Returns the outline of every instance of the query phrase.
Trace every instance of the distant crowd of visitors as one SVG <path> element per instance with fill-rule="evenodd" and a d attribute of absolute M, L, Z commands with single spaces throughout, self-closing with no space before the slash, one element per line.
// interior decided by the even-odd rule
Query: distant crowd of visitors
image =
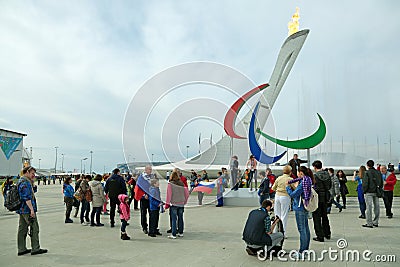
<path fill-rule="evenodd" d="M 239 165 L 237 156 L 232 156 L 229 174 L 226 168 L 222 168 L 214 182 L 210 182 L 206 169 L 199 175 L 193 169 L 188 180 L 177 167 L 166 175 L 168 181 L 165 201 L 161 200 L 160 181 L 150 165 L 146 166 L 143 173 L 139 175 L 130 175 L 122 176 L 119 169 L 114 169 L 111 175 L 82 175 L 73 183 L 72 177 L 65 177 L 63 185 L 63 192 L 65 207 L 65 223 L 72 223 L 71 214 L 75 207 L 74 217 L 78 217 L 82 226 L 103 227 L 100 214 L 109 215 L 110 227 L 115 227 L 115 217 L 118 212 L 121 223 L 120 232 L 122 241 L 131 239 L 126 230 L 131 216 L 131 203 L 134 202 L 133 209 L 140 210 L 141 224 L 142 231 L 150 237 L 162 236 L 159 227 L 159 215 L 169 209 L 169 223 L 168 238 L 173 239 L 184 236 L 184 207 L 187 203 L 190 193 L 197 192 L 198 204 L 202 205 L 204 192 L 201 188 L 215 184 L 217 196 L 217 207 L 222 207 L 225 188 L 230 184 L 233 190 L 246 186 L 249 190 L 258 189 L 260 208 L 250 212 L 243 233 L 243 239 L 246 244 L 246 250 L 249 255 L 266 254 L 273 249 L 282 248 L 288 227 L 288 215 L 290 210 L 294 211 L 300 243 L 297 257 L 304 257 L 303 253 L 309 249 L 311 237 L 308 220 L 313 219 L 315 236 L 313 240 L 319 242 L 331 239 L 332 234 L 328 215 L 332 210 L 333 205 L 341 212 L 346 209 L 348 189 L 346 185 L 348 181 L 343 170 L 324 169 L 321 161 L 317 160 L 312 163 L 313 170 L 301 165 L 308 162 L 301 159 L 295 154 L 292 160 L 282 168 L 282 176 L 276 177 L 270 168 L 257 173 L 257 162 L 252 155 L 246 165 L 245 175 L 240 175 Z M 383 198 L 388 219 L 392 218 L 393 191 L 397 180 L 392 166 L 379 165 L 375 170 L 374 161 L 370 160 L 353 173 L 353 179 L 357 184 L 357 192 L 361 219 L 366 219 L 365 228 L 378 227 L 380 217 L 379 198 Z M 17 184 L 21 204 L 17 212 L 20 215 L 17 240 L 19 256 L 29 253 L 33 255 L 47 253 L 46 249 L 41 248 L 39 242 L 39 226 L 36 213 L 37 209 L 35 193 L 37 188 L 34 182 L 36 170 L 32 167 L 25 167 Z M 14 184 L 12 179 L 7 179 L 1 187 L 5 201 Z M 31 235 L 31 249 L 26 248 L 26 236 Z M 275 216 L 269 216 L 273 210 Z M 257 188 L 257 180 L 261 181 Z"/>

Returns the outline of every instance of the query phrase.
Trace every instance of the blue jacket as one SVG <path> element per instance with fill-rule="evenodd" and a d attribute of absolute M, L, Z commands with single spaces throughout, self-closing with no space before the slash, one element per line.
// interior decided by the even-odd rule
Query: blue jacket
<path fill-rule="evenodd" d="M 63 188 L 64 196 L 66 197 L 73 198 L 74 196 L 74 189 L 69 183 L 68 185 L 64 184 L 63 183 Z"/>
<path fill-rule="evenodd" d="M 294 211 L 305 211 L 303 203 L 303 201 L 301 201 L 300 196 L 303 198 L 304 198 L 303 187 L 301 181 L 295 190 L 294 190 L 289 186 L 286 187 L 286 190 L 289 195 L 293 200 L 293 204 L 292 207 Z M 299 207 L 299 203 L 300 201 L 300 205 Z"/>
<path fill-rule="evenodd" d="M 35 198 L 32 185 L 29 179 L 25 177 L 21 177 L 18 182 L 19 183 L 18 190 L 22 203 L 20 209 L 16 211 L 19 214 L 29 214 L 31 213 L 29 208 L 26 203 L 26 201 L 31 200 L 33 208 L 34 208 L 34 212 L 37 212 L 36 198 Z"/>
<path fill-rule="evenodd" d="M 155 187 L 151 186 L 149 190 L 149 197 L 150 209 L 151 211 L 158 210 L 159 210 L 159 205 L 161 204 L 160 197 L 160 189 L 157 187 Z"/>

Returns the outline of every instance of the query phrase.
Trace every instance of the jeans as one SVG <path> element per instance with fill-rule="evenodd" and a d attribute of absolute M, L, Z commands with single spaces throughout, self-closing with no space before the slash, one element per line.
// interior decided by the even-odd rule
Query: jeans
<path fill-rule="evenodd" d="M 84 223 L 84 217 L 86 221 L 89 222 L 90 203 L 85 200 L 87 199 L 82 199 L 81 204 L 81 210 L 80 219 L 81 223 Z"/>
<path fill-rule="evenodd" d="M 359 206 L 361 213 L 361 215 L 365 217 L 366 205 L 366 204 L 362 188 L 362 184 L 359 184 L 357 187 L 358 198 Z"/>
<path fill-rule="evenodd" d="M 288 218 L 288 213 L 290 208 L 291 198 L 288 196 L 281 196 L 277 195 L 275 196 L 274 209 L 275 215 L 277 215 L 281 220 L 283 224 L 283 228 L 285 233 L 286 233 L 286 229 Z"/>
<path fill-rule="evenodd" d="M 386 211 L 386 216 L 392 216 L 393 214 L 391 210 L 392 209 L 393 195 L 393 191 L 384 191 L 384 193 L 383 198 Z"/>
<path fill-rule="evenodd" d="M 184 223 L 183 219 L 184 207 L 172 206 L 170 208 L 171 224 L 172 232 L 172 236 L 176 236 L 176 233 L 177 229 L 176 225 L 178 222 L 178 232 L 179 234 L 183 234 L 184 228 Z"/>
<path fill-rule="evenodd" d="M 120 203 L 117 197 L 110 197 L 109 195 L 110 201 L 110 222 L 111 224 L 115 224 L 115 214 L 116 206 L 120 207 L 119 206 Z"/>
<path fill-rule="evenodd" d="M 367 225 L 372 226 L 373 224 L 378 225 L 379 221 L 380 209 L 379 203 L 379 199 L 376 195 L 376 193 L 367 193 L 365 194 L 366 206 L 366 219 Z M 374 206 L 374 219 L 372 219 L 372 206 Z"/>
<path fill-rule="evenodd" d="M 343 208 L 343 206 L 339 203 L 336 201 L 335 202 L 335 198 L 332 198 L 331 200 L 331 204 L 328 204 L 327 212 L 330 213 L 331 211 L 332 204 L 333 204 L 337 207 L 335 208 Z"/>
<path fill-rule="evenodd" d="M 221 193 L 217 193 L 217 205 L 219 206 L 223 206 L 223 194 Z"/>
<path fill-rule="evenodd" d="M 305 250 L 309 250 L 310 238 L 310 232 L 308 222 L 308 212 L 304 210 L 302 211 L 295 211 L 295 215 L 297 226 L 300 236 L 300 247 L 299 252 L 301 253 Z"/>
<path fill-rule="evenodd" d="M 140 205 L 141 219 L 141 225 L 143 230 L 147 230 L 148 226 L 147 219 L 147 213 L 150 213 L 150 209 L 149 200 L 147 199 L 142 198 L 140 201 Z"/>
<path fill-rule="evenodd" d="M 94 218 L 96 215 L 96 224 L 101 224 L 100 223 L 100 215 L 102 207 L 101 206 L 99 207 L 92 207 L 91 218 L 91 225 L 94 225 L 95 224 L 94 222 Z"/>
<path fill-rule="evenodd" d="M 127 221 L 123 219 L 121 219 L 121 232 L 125 233 L 127 224 Z"/>
<path fill-rule="evenodd" d="M 315 233 L 319 239 L 324 239 L 324 237 L 330 237 L 331 233 L 329 221 L 327 213 L 327 203 L 325 202 L 320 202 L 319 201 L 317 210 L 313 212 L 313 217 L 314 227 Z"/>
<path fill-rule="evenodd" d="M 339 204 L 340 198 L 341 197 L 342 197 L 343 203 L 343 207 L 346 207 L 346 195 L 344 194 L 340 194 L 340 195 L 336 197 L 336 202 L 338 202 Z"/>

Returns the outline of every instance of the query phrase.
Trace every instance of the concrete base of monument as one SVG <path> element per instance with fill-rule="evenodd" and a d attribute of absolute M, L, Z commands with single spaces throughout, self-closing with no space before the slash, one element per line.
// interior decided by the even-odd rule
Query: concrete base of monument
<path fill-rule="evenodd" d="M 235 191 L 231 190 L 225 194 L 224 195 L 224 205 L 227 206 L 232 206 L 251 207 L 258 207 L 259 205 L 259 198 L 257 194 L 257 190 L 253 189 L 251 192 L 249 188 L 239 188 L 239 189 Z"/>

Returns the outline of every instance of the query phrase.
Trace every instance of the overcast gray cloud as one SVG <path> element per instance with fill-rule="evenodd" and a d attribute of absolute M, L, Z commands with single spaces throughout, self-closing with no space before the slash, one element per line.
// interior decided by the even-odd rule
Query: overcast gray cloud
<path fill-rule="evenodd" d="M 400 3 L 394 0 L 374 1 L 272 1 L 4 1 L 0 2 L 0 85 L 2 96 L 0 111 L 0 127 L 27 133 L 25 145 L 34 147 L 34 165 L 40 156 L 42 167 L 54 166 L 54 145 L 66 154 L 65 165 L 69 170 L 80 167 L 80 158 L 89 156 L 89 151 L 94 150 L 94 168 L 98 171 L 109 170 L 124 159 L 122 149 L 122 128 L 126 109 L 134 94 L 147 79 L 170 66 L 193 61 L 214 61 L 238 69 L 257 84 L 268 82 L 280 47 L 287 36 L 287 24 L 296 7 L 300 7 L 300 27 L 312 30 L 273 109 L 277 136 L 295 138 L 307 135 L 317 127 L 317 111 L 323 116 L 328 126 L 328 135 L 321 148 L 329 150 L 331 139 L 334 143 L 334 150 L 340 151 L 342 135 L 348 152 L 353 152 L 353 139 L 363 154 L 365 137 L 368 144 L 368 153 L 375 154 L 378 135 L 382 153 L 388 153 L 389 134 L 392 136 L 393 155 L 399 158 L 400 144 L 400 128 L 397 123 L 398 81 L 400 54 L 398 50 L 400 40 L 396 36 Z M 197 144 L 199 130 L 195 129 L 193 136 L 181 136 L 179 142 L 183 148 L 187 144 L 194 148 Z M 196 89 L 191 85 L 181 97 L 182 101 L 196 97 Z M 211 132 L 223 133 L 214 123 L 202 136 L 208 137 Z M 226 98 L 229 107 L 235 99 Z M 243 87 L 242 93 L 252 89 Z M 143 155 L 135 155 L 137 160 Z"/>

